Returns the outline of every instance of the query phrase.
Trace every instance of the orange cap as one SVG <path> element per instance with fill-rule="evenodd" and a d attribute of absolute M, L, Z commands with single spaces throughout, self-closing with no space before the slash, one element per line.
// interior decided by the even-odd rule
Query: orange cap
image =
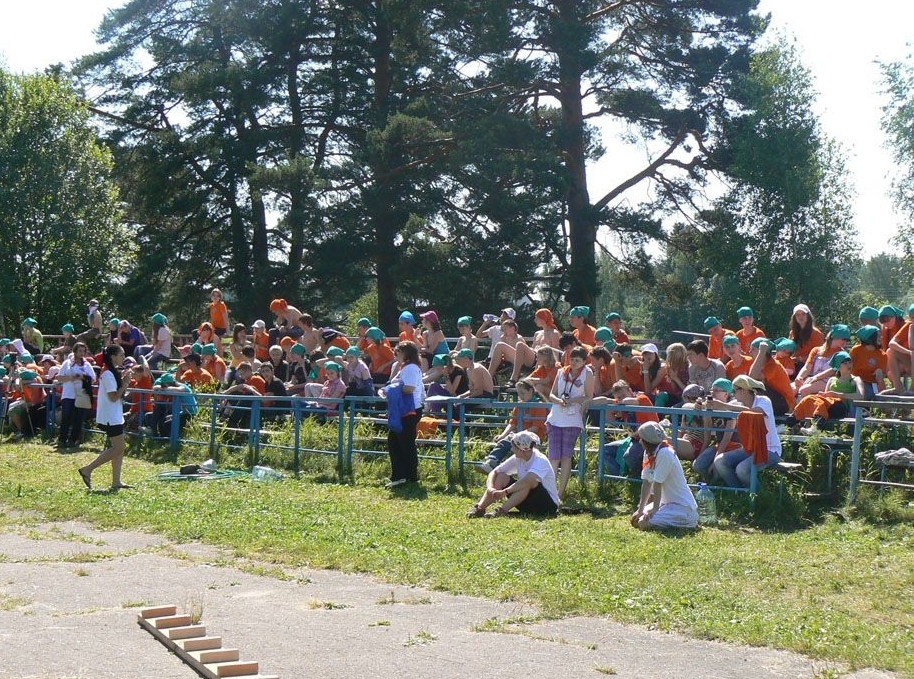
<path fill-rule="evenodd" d="M 280 298 L 278 299 L 274 299 L 270 304 L 270 310 L 275 313 L 284 311 L 288 308 L 288 304 L 285 299 Z"/>

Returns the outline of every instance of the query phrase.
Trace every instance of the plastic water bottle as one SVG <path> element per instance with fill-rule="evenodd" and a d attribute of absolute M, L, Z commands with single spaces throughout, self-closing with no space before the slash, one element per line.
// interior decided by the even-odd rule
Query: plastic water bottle
<path fill-rule="evenodd" d="M 706 483 L 699 483 L 696 498 L 699 524 L 704 525 L 713 525 L 717 523 L 716 501 L 713 493 Z"/>
<path fill-rule="evenodd" d="M 217 463 L 211 458 L 205 461 L 200 465 L 201 469 L 207 472 L 215 472 L 217 469 Z"/>
<path fill-rule="evenodd" d="M 253 479 L 259 481 L 272 481 L 282 479 L 283 475 L 279 472 L 267 466 L 259 466 L 253 466 L 251 474 Z"/>

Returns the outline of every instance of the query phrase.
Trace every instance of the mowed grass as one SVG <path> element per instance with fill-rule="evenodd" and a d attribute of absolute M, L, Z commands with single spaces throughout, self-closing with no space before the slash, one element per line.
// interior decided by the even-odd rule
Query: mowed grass
<path fill-rule="evenodd" d="M 0 445 L 0 503 L 7 507 L 35 510 L 52 519 L 83 519 L 101 526 L 149 530 L 179 541 L 202 540 L 269 563 L 372 573 L 393 583 L 417 584 L 444 591 L 535 603 L 546 616 L 600 615 L 701 637 L 789 649 L 856 667 L 874 666 L 914 676 L 914 532 L 911 523 L 876 525 L 833 517 L 805 529 L 779 532 L 728 523 L 721 527 L 668 535 L 638 532 L 629 527 L 627 503 L 546 521 L 511 519 L 470 521 L 463 516 L 483 482 L 481 474 L 469 479 L 470 488 L 452 487 L 430 464 L 423 487 L 390 492 L 381 486 L 386 468 L 382 459 L 359 466 L 355 485 L 336 484 L 323 459 L 301 478 L 263 484 L 246 479 L 199 482 L 162 482 L 154 478 L 159 471 L 176 467 L 128 458 L 123 478 L 138 488 L 114 494 L 86 493 L 75 470 L 93 454 L 58 455 L 45 445 Z M 101 467 L 93 478 L 100 487 L 110 481 L 109 467 Z"/>

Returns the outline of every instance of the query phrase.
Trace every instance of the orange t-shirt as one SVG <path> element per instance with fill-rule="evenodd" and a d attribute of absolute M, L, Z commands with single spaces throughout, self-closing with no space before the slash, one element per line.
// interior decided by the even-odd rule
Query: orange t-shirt
<path fill-rule="evenodd" d="M 549 389 L 551 389 L 554 383 L 560 367 L 558 363 L 550 368 L 543 366 L 538 366 L 531 372 L 530 377 L 538 380 L 542 380 L 549 385 Z"/>
<path fill-rule="evenodd" d="M 794 360 L 791 356 L 784 356 L 776 355 L 775 359 L 785 370 L 789 377 L 793 378 L 795 376 L 796 368 L 796 364 Z"/>
<path fill-rule="evenodd" d="M 344 351 L 348 349 L 351 345 L 348 339 L 344 336 L 341 335 L 334 338 L 327 346 L 327 348 L 334 346 L 338 347 Z"/>
<path fill-rule="evenodd" d="M 871 346 L 858 344 L 851 348 L 850 353 L 852 360 L 852 374 L 860 378 L 865 383 L 871 384 L 876 382 L 875 370 L 879 369 L 882 370 L 884 375 L 887 371 L 887 356 L 880 348 Z"/>
<path fill-rule="evenodd" d="M 212 301 L 209 306 L 209 311 L 210 321 L 214 328 L 218 328 L 228 330 L 228 311 L 227 307 L 223 301 Z"/>
<path fill-rule="evenodd" d="M 270 340 L 269 335 L 266 331 L 261 332 L 255 330 L 253 337 L 253 342 L 255 350 L 255 356 L 259 361 L 264 362 L 269 360 L 269 354 Z"/>
<path fill-rule="evenodd" d="M 639 426 L 646 422 L 660 422 L 657 413 L 649 412 L 636 412 L 635 417 L 636 421 Z M 651 407 L 654 405 L 648 395 L 642 392 L 635 395 L 635 397 L 638 401 L 637 405 Z"/>
<path fill-rule="evenodd" d="M 743 351 L 748 353 L 750 350 L 752 341 L 757 338 L 765 338 L 766 336 L 763 330 L 751 325 L 749 329 L 742 328 L 734 334 L 739 338 L 741 348 Z"/>
<path fill-rule="evenodd" d="M 795 401 L 795 397 L 790 378 L 781 364 L 770 357 L 764 364 L 763 373 L 763 378 L 767 387 L 783 396 L 789 408 Z"/>
<path fill-rule="evenodd" d="M 194 388 L 202 386 L 211 385 L 215 380 L 212 374 L 203 368 L 199 372 L 192 370 L 185 371 L 181 376 L 181 381 L 186 384 Z"/>
<path fill-rule="evenodd" d="M 904 348 L 910 350 L 911 348 L 909 342 L 909 331 L 912 325 L 911 321 L 906 321 L 899 329 L 891 339 Z"/>
<path fill-rule="evenodd" d="M 814 327 L 808 340 L 802 344 L 798 344 L 795 352 L 794 353 L 798 360 L 801 360 L 805 361 L 809 354 L 816 346 L 820 346 L 824 343 L 825 335 L 819 328 Z M 790 339 L 795 339 L 791 334 Z"/>
<path fill-rule="evenodd" d="M 629 385 L 633 391 L 644 390 L 645 386 L 644 379 L 642 372 L 642 362 L 639 360 L 627 365 L 619 365 L 619 370 L 622 377 Z"/>
<path fill-rule="evenodd" d="M 220 356 L 215 356 L 212 360 L 208 362 L 205 369 L 213 379 L 213 381 L 224 382 L 227 371 L 227 367 L 224 360 Z"/>
<path fill-rule="evenodd" d="M 23 388 L 22 397 L 29 406 L 34 406 L 39 405 L 45 401 L 46 393 L 42 387 L 30 384 L 26 384 Z M 36 384 L 40 384 L 40 381 L 33 383 Z"/>
<path fill-rule="evenodd" d="M 255 389 L 262 395 L 266 395 L 266 384 L 262 377 L 255 373 L 246 382 L 246 384 L 251 386 Z"/>
<path fill-rule="evenodd" d="M 395 355 L 390 346 L 383 343 L 378 344 L 372 341 L 367 348 L 367 352 L 371 359 L 371 373 L 390 375 L 392 365 L 388 365 L 382 370 L 378 370 L 377 368 L 394 360 Z"/>
<path fill-rule="evenodd" d="M 516 406 L 512 411 L 511 415 L 510 424 L 514 426 L 515 431 L 527 430 L 531 430 L 537 434 L 541 440 L 545 440 L 546 436 L 546 427 L 545 422 L 549 412 L 549 408 L 539 407 L 532 407 L 523 409 L 523 429 L 520 428 L 518 421 L 519 410 Z"/>
<path fill-rule="evenodd" d="M 130 410 L 131 413 L 138 413 L 140 408 L 140 401 L 142 396 L 143 407 L 145 412 L 150 412 L 154 409 L 153 397 L 149 394 L 134 394 L 130 396 L 132 403 Z M 149 373 L 145 372 L 137 379 L 132 379 L 130 383 L 130 387 L 147 390 L 152 389 L 153 383 L 152 377 Z"/>
<path fill-rule="evenodd" d="M 722 335 L 718 336 L 710 335 L 708 342 L 708 358 L 721 360 L 725 355 L 723 349 L 723 338 L 729 335 L 734 335 L 733 331 L 725 328 Z"/>
<path fill-rule="evenodd" d="M 735 365 L 732 359 L 726 363 L 725 367 L 727 379 L 732 381 L 737 375 L 744 374 L 748 375 L 753 361 L 752 357 L 742 354 L 742 361 L 739 366 Z"/>
<path fill-rule="evenodd" d="M 583 344 L 593 347 L 596 341 L 595 332 L 596 334 L 596 328 L 586 323 L 584 323 L 581 328 L 575 329 L 573 332 L 574 336 Z"/>
<path fill-rule="evenodd" d="M 615 380 L 615 372 L 614 361 L 612 358 L 609 364 L 602 365 L 596 375 L 599 388 L 594 390 L 603 393 L 609 392 Z"/>

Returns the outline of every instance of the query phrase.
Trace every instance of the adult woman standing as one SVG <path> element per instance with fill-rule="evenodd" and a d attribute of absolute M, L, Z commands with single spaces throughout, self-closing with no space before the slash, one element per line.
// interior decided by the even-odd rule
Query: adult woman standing
<path fill-rule="evenodd" d="M 418 482 L 418 456 L 416 446 L 416 435 L 418 422 L 422 414 L 424 399 L 424 389 L 418 347 L 413 341 L 403 341 L 398 344 L 395 353 L 400 365 L 396 378 L 385 390 L 389 403 L 389 420 L 393 420 L 396 415 L 399 419 L 399 427 L 391 426 L 388 433 L 388 445 L 391 462 L 391 480 L 386 486 L 391 488 L 411 482 Z M 397 427 L 401 431 L 393 431 Z"/>
<path fill-rule="evenodd" d="M 121 470 L 125 449 L 123 404 L 122 400 L 127 388 L 126 382 L 122 379 L 121 370 L 125 356 L 123 351 L 118 345 L 110 345 L 103 350 L 104 369 L 99 379 L 99 385 L 96 414 L 96 422 L 109 439 L 109 447 L 98 455 L 92 462 L 78 470 L 80 476 L 87 487 L 91 489 L 91 475 L 93 470 L 110 461 L 112 466 L 112 490 L 133 487 L 121 481 Z"/>
<path fill-rule="evenodd" d="M 95 371 L 85 358 L 88 353 L 87 345 L 81 341 L 74 345 L 72 355 L 64 361 L 56 379 L 63 384 L 61 396 L 61 422 L 59 430 L 57 447 L 61 450 L 78 446 L 81 437 L 84 423 L 91 409 L 91 387 L 95 380 Z"/>

